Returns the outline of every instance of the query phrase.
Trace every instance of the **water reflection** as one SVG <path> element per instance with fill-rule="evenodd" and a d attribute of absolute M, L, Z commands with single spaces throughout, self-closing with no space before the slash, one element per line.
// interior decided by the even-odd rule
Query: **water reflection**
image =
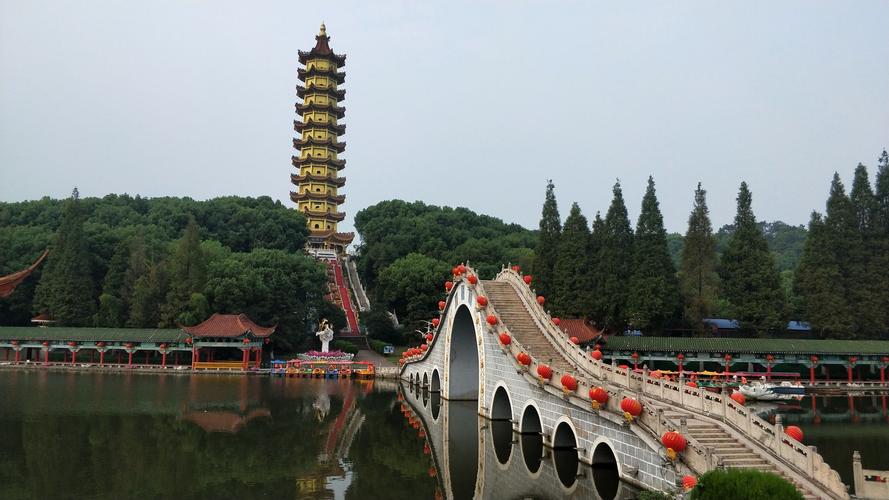
<path fill-rule="evenodd" d="M 520 435 L 521 446 L 524 463 L 530 473 L 534 474 L 538 472 L 542 463 L 543 451 L 543 442 L 541 434 L 529 434 L 525 433 Z"/>
<path fill-rule="evenodd" d="M 492 434 L 492 441 L 497 459 L 502 464 L 506 465 L 512 455 L 513 437 L 512 423 L 507 420 L 496 420 L 489 423 Z"/>

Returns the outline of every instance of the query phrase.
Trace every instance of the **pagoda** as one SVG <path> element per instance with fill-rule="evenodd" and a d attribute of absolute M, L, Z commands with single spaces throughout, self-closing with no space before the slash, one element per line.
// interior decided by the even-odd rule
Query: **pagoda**
<path fill-rule="evenodd" d="M 296 104 L 296 112 L 302 119 L 294 121 L 294 127 L 299 136 L 292 141 L 298 153 L 292 157 L 292 162 L 299 172 L 291 175 L 291 181 L 297 188 L 290 195 L 298 210 L 306 216 L 309 230 L 309 248 L 316 250 L 323 249 L 332 250 L 341 256 L 354 237 L 354 233 L 337 233 L 337 224 L 343 221 L 346 215 L 337 208 L 345 201 L 345 196 L 339 193 L 346 180 L 338 174 L 345 166 L 346 161 L 337 157 L 345 148 L 345 142 L 339 142 L 338 137 L 345 133 L 345 125 L 337 122 L 344 117 L 345 109 L 337 104 L 344 99 L 345 91 L 337 87 L 344 83 L 345 73 L 337 70 L 345 64 L 346 56 L 335 53 L 330 49 L 325 27 L 322 23 L 314 48 L 307 52 L 299 51 L 299 62 L 298 79 L 305 84 L 296 86 L 297 96 L 303 100 Z"/>

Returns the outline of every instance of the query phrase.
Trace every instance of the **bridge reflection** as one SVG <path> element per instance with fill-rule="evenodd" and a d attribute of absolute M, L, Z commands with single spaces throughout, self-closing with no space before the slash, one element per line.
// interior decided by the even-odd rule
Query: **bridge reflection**
<path fill-rule="evenodd" d="M 414 426 L 425 440 L 424 451 L 430 458 L 430 474 L 438 478 L 437 498 L 470 499 L 517 498 L 559 499 L 563 498 L 608 499 L 636 498 L 638 491 L 635 487 L 619 480 L 616 461 L 606 446 L 596 453 L 608 454 L 597 458 L 593 467 L 579 462 L 576 443 L 556 440 L 554 448 L 544 447 L 541 432 L 515 432 L 509 419 L 490 420 L 478 415 L 476 401 L 444 401 L 438 392 L 430 392 L 417 384 L 401 387 L 399 397 L 402 401 L 401 409 L 408 425 Z"/>

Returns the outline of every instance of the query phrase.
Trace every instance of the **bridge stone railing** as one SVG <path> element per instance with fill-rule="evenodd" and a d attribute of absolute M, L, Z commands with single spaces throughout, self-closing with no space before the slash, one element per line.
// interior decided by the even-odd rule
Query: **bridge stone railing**
<path fill-rule="evenodd" d="M 814 447 L 804 445 L 784 434 L 782 423 L 771 424 L 743 406 L 739 405 L 729 397 L 685 385 L 683 377 L 678 384 L 651 377 L 646 369 L 640 374 L 611 365 L 593 359 L 580 347 L 572 343 L 552 321 L 552 317 L 537 303 L 535 294 L 517 272 L 505 267 L 495 279 L 510 283 L 523 299 L 525 307 L 550 342 L 578 371 L 572 375 L 578 379 L 577 395 L 594 386 L 595 380 L 587 380 L 583 375 L 591 376 L 612 386 L 606 388 L 610 395 L 621 396 L 609 398 L 608 409 L 622 413 L 618 404 L 627 391 L 636 392 L 723 421 L 766 453 L 770 450 L 784 463 L 823 489 L 839 498 L 848 498 L 846 487 L 838 473 L 828 465 Z M 694 470 L 708 470 L 716 466 L 718 459 L 706 447 L 687 436 L 689 445 L 683 457 Z M 640 421 L 657 439 L 665 430 L 676 430 L 653 410 L 644 411 Z M 541 382 L 561 389 L 561 373 L 553 367 L 553 375 L 549 381 Z M 515 357 L 520 346 L 513 340 L 510 350 Z M 535 359 L 527 371 L 535 374 L 538 364 Z"/>

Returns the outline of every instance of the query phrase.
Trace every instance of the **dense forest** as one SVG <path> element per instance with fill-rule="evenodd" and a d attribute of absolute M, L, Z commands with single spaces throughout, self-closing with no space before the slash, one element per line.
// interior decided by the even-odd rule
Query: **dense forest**
<path fill-rule="evenodd" d="M 766 336 L 783 330 L 789 319 L 808 321 L 817 336 L 837 338 L 883 338 L 889 331 L 889 155 L 884 151 L 880 158 L 873 188 L 865 165 L 857 166 L 849 195 L 837 173 L 833 178 L 824 216 L 814 211 L 808 230 L 779 223 L 758 223 L 752 209 L 753 197 L 746 183 L 741 183 L 737 199 L 737 212 L 733 222 L 714 233 L 706 202 L 706 191 L 698 184 L 685 236 L 666 234 L 653 181 L 650 177 L 635 229 L 630 223 L 619 182 L 613 188 L 613 199 L 603 219 L 598 211 L 590 224 L 574 202 L 564 223 L 560 217 L 553 183 L 547 186 L 535 255 L 546 256 L 534 262 L 535 283 L 556 315 L 589 318 L 612 332 L 638 328 L 649 334 L 671 334 L 683 329 L 703 332 L 702 319 L 715 316 L 738 319 L 744 329 Z"/>
<path fill-rule="evenodd" d="M 302 252 L 307 236 L 304 216 L 267 197 L 253 198 L 228 197 L 199 202 L 188 198 L 145 198 L 120 195 L 80 199 L 76 191 L 70 199 L 0 203 L 0 275 L 27 267 L 48 245 L 53 248 L 46 262 L 7 299 L 0 302 L 0 325 L 24 325 L 37 313 L 46 313 L 61 325 L 155 328 L 198 323 L 214 312 L 246 313 L 260 324 L 278 324 L 277 346 L 283 349 L 295 348 L 306 342 L 308 329 L 319 314 L 340 318 L 322 298 L 325 275 L 322 268 Z"/>

